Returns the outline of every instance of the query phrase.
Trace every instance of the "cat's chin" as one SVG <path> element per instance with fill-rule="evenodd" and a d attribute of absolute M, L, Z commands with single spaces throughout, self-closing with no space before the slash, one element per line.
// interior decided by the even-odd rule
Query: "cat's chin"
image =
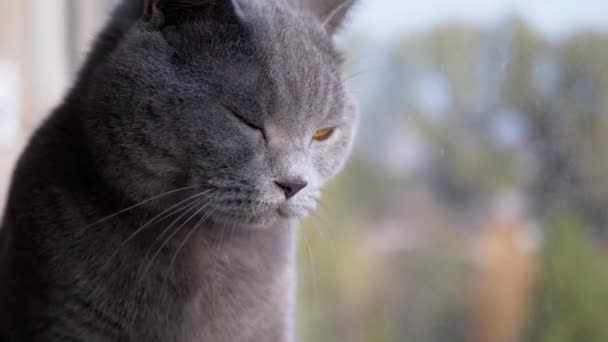
<path fill-rule="evenodd" d="M 295 206 L 286 204 L 280 206 L 277 210 L 278 215 L 283 218 L 290 219 L 302 219 L 309 215 L 310 209 L 300 206 Z"/>
<path fill-rule="evenodd" d="M 223 214 L 211 219 L 217 226 L 230 227 L 246 229 L 261 229 L 275 225 L 283 219 L 281 216 L 276 213 L 266 212 L 266 213 L 254 215 Z"/>
<path fill-rule="evenodd" d="M 215 219 L 216 223 L 226 225 L 246 228 L 261 229 L 273 226 L 278 223 L 301 219 L 309 215 L 310 210 L 302 207 L 283 205 L 268 211 L 254 215 L 235 215 L 219 217 Z"/>

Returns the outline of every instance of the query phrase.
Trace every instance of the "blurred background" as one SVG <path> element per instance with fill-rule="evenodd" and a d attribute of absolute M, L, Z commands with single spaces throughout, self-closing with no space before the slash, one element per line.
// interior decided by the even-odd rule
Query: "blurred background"
<path fill-rule="evenodd" d="M 604 0 L 472 0 L 452 1 L 362 0 L 338 42 L 347 55 L 346 77 L 361 105 L 363 122 L 355 154 L 347 170 L 328 188 L 321 209 L 301 230 L 299 330 L 302 341 L 399 342 L 608 342 L 608 150 L 608 2 Z M 0 0 L 0 194 L 2 199 L 15 158 L 30 133 L 61 98 L 86 52 L 89 42 L 116 1 L 90 0 Z"/>

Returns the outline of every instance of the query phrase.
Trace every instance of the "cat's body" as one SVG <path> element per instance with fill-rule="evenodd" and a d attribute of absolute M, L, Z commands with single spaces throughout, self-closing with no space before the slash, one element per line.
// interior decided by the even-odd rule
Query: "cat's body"
<path fill-rule="evenodd" d="M 149 227 L 124 247 L 119 248 L 133 231 L 159 214 L 149 208 L 139 208 L 85 231 L 57 230 L 69 226 L 84 227 L 125 207 L 119 196 L 115 196 L 97 182 L 95 173 L 83 174 L 75 170 L 91 170 L 78 143 L 67 139 L 53 143 L 47 139 L 36 139 L 41 147 L 38 155 L 22 160 L 21 167 L 33 164 L 45 171 L 34 170 L 26 177 L 28 181 L 13 188 L 11 200 L 3 229 L 3 251 L 0 281 L 2 304 L 1 326 L 10 328 L 15 335 L 11 341 L 288 341 L 289 321 L 292 317 L 289 301 L 293 287 L 293 244 L 290 240 L 292 231 L 279 222 L 275 226 L 252 232 L 237 232 L 222 223 L 215 227 L 206 226 L 207 233 L 191 236 L 173 265 L 169 265 L 185 237 L 200 219 L 196 218 L 185 225 L 161 254 L 151 270 L 144 269 L 158 246 L 152 244 L 162 231 L 175 217 Z M 46 127 L 69 131 L 69 122 L 51 122 Z M 60 163 L 68 172 L 55 173 L 51 163 Z M 32 212 L 24 213 L 15 206 L 28 206 Z M 29 205 L 33 202 L 48 204 L 44 206 Z"/>
<path fill-rule="evenodd" d="M 0 234 L 0 340 L 10 342 L 65 341 L 236 342 L 245 341 L 292 342 L 295 277 L 293 220 L 314 207 L 322 185 L 340 170 L 350 147 L 357 117 L 342 87 L 329 37 L 351 2 L 333 1 L 325 6 L 268 2 L 175 0 L 157 1 L 127 0 L 118 10 L 98 40 L 72 92 L 32 138 L 15 171 Z"/>

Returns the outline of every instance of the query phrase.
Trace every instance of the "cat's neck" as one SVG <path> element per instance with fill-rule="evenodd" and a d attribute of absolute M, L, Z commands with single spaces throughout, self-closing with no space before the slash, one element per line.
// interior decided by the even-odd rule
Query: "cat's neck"
<path fill-rule="evenodd" d="M 143 253 L 150 250 L 142 240 L 134 241 L 130 248 L 117 258 L 123 260 L 130 258 L 130 266 L 124 270 L 126 274 L 118 274 L 114 267 L 106 269 L 102 277 L 118 290 L 123 287 L 125 278 L 131 279 L 130 286 L 136 299 L 139 293 L 150 293 L 139 303 L 145 303 L 141 310 L 151 315 L 146 320 L 146 326 L 155 325 L 156 317 L 162 317 L 162 321 L 176 321 L 172 317 L 180 317 L 175 335 L 179 340 L 186 341 L 292 341 L 296 280 L 295 253 L 295 227 L 283 220 L 265 228 L 236 226 L 221 224 L 209 224 L 198 227 L 196 233 L 190 234 L 197 224 L 185 225 L 156 257 L 154 264 L 150 269 L 142 271 L 153 253 L 149 253 L 146 257 Z M 132 278 L 128 274 L 139 274 Z M 166 336 L 169 341 L 174 336 Z"/>
<path fill-rule="evenodd" d="M 196 276 L 197 287 L 194 291 L 186 311 L 189 319 L 184 330 L 193 332 L 192 340 L 204 340 L 212 331 L 225 336 L 219 336 L 218 340 L 235 341 L 247 340 L 272 341 L 290 341 L 288 334 L 292 327 L 295 281 L 295 246 L 294 231 L 288 223 L 284 222 L 263 229 L 257 228 L 247 231 L 245 227 L 240 227 L 238 232 L 225 230 L 223 236 L 200 240 L 195 238 L 189 246 L 186 254 L 191 258 L 193 270 L 185 270 Z"/>

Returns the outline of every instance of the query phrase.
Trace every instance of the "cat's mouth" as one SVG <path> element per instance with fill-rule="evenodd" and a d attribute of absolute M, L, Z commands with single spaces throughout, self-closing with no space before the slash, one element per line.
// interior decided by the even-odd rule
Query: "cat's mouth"
<path fill-rule="evenodd" d="M 301 206 L 297 206 L 288 204 L 283 204 L 278 207 L 276 211 L 277 211 L 278 215 L 284 218 L 304 218 L 309 214 L 312 209 Z"/>
<path fill-rule="evenodd" d="M 232 221 L 232 223 L 247 226 L 260 227 L 270 225 L 280 220 L 291 219 L 300 219 L 305 217 L 314 209 L 304 206 L 287 203 L 274 206 L 268 206 L 264 208 L 253 211 L 249 210 L 232 210 L 229 212 L 224 213 L 228 221 Z"/>

